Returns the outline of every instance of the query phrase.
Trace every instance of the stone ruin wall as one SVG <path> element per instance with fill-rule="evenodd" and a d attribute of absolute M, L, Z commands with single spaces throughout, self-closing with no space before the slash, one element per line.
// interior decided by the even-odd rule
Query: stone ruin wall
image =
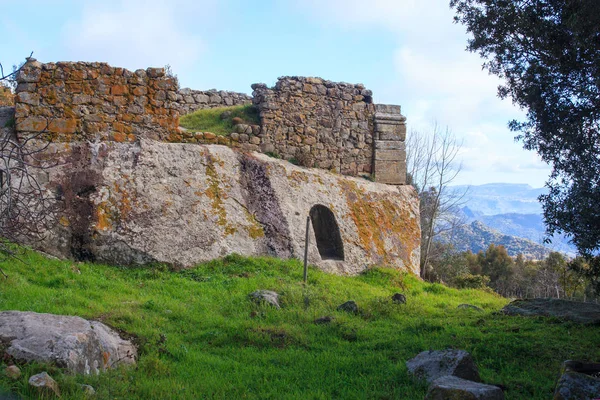
<path fill-rule="evenodd" d="M 308 260 L 323 269 L 343 273 L 356 273 L 370 265 L 388 265 L 418 273 L 419 243 L 418 200 L 412 187 L 403 185 L 405 121 L 398 106 L 373 105 L 370 92 L 360 85 L 328 82 L 317 78 L 283 78 L 271 89 L 259 84 L 254 86 L 254 103 L 260 111 L 262 125 L 237 125 L 230 135 L 220 136 L 207 132 L 188 132 L 177 127 L 183 103 L 192 104 L 186 95 L 205 108 L 238 101 L 214 91 L 205 104 L 201 92 L 178 90 L 176 79 L 166 75 L 160 67 L 132 72 L 102 63 L 40 63 L 31 59 L 18 75 L 15 120 L 16 133 L 22 137 L 38 133 L 51 142 L 45 154 L 60 164 L 43 180 L 64 204 L 57 229 L 40 249 L 57 256 L 122 264 L 161 262 L 187 266 L 233 252 L 251 255 L 299 256 L 304 238 L 304 219 L 315 204 L 322 204 L 335 213 L 344 243 L 344 260 L 327 259 L 319 253 L 312 235 Z M 304 157 L 303 164 L 319 169 L 303 168 L 250 151 L 273 152 L 286 157 Z M 324 168 L 351 175 L 372 173 L 377 182 L 396 185 L 381 185 L 361 179 L 328 172 Z M 273 209 L 275 202 L 283 214 L 275 217 L 282 229 L 273 230 Z M 277 243 L 284 238 L 287 244 L 281 250 Z M 201 143 L 230 146 L 194 146 Z"/>
<path fill-rule="evenodd" d="M 175 101 L 179 104 L 179 108 L 181 115 L 183 115 L 202 109 L 207 109 L 243 105 L 252 103 L 252 97 L 246 94 L 228 91 L 217 91 L 215 88 L 207 91 L 195 90 L 184 88 L 178 91 L 175 97 Z"/>
<path fill-rule="evenodd" d="M 16 130 L 21 135 L 32 135 L 41 133 L 54 142 L 89 141 L 102 141 L 133 142 L 142 137 L 165 141 L 170 139 L 169 135 L 177 131 L 179 121 L 179 105 L 169 99 L 176 95 L 178 89 L 176 79 L 165 75 L 163 68 L 140 69 L 134 72 L 121 68 L 112 67 L 105 63 L 64 62 L 43 64 L 31 59 L 20 71 L 17 77 L 18 86 L 16 90 L 15 109 Z"/>
<path fill-rule="evenodd" d="M 375 109 L 372 99 L 372 92 L 360 84 L 335 83 L 318 78 L 284 77 L 279 79 L 274 88 L 270 89 L 264 84 L 253 84 L 254 104 L 258 107 L 261 119 L 262 135 L 261 142 L 263 150 L 275 152 L 286 159 L 295 158 L 304 166 L 328 169 L 347 175 L 371 174 L 372 170 L 373 120 Z"/>
<path fill-rule="evenodd" d="M 303 166 L 325 169 L 351 176 L 370 175 L 378 182 L 390 184 L 406 184 L 406 171 L 404 142 L 406 132 L 405 119 L 400 113 L 400 106 L 373 105 L 372 92 L 360 84 L 336 83 L 319 78 L 281 77 L 272 89 L 263 84 L 253 84 L 253 97 L 239 93 L 213 90 L 199 91 L 186 88 L 179 90 L 176 78 L 166 75 L 163 68 L 150 68 L 133 72 L 104 63 L 64 62 L 42 64 L 32 59 L 18 73 L 15 120 L 18 134 L 30 135 L 42 132 L 50 140 L 59 142 L 98 141 L 134 142 L 142 138 L 178 143 L 221 144 L 247 151 L 263 152 L 296 162 Z M 191 132 L 179 128 L 179 115 L 201 109 L 247 104 L 251 102 L 259 109 L 261 125 L 237 125 L 230 135 L 218 136 L 210 132 Z"/>

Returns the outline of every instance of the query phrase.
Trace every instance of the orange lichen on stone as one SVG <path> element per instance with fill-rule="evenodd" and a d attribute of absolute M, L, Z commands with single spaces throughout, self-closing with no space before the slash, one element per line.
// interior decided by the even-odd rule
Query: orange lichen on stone
<path fill-rule="evenodd" d="M 107 231 L 112 229 L 112 223 L 108 206 L 108 202 L 103 202 L 99 204 L 96 210 L 96 230 L 103 231 Z"/>
<path fill-rule="evenodd" d="M 111 95 L 115 96 L 119 96 L 124 95 L 129 93 L 128 87 L 125 85 L 115 85 L 111 87 L 111 92 L 110 90 Z"/>
<path fill-rule="evenodd" d="M 204 194 L 211 200 L 211 205 L 215 214 L 217 217 L 217 224 L 223 227 L 225 235 L 229 235 L 233 234 L 238 230 L 232 225 L 228 223 L 227 214 L 222 201 L 229 196 L 220 188 L 220 183 L 214 163 L 219 161 L 209 154 L 208 154 L 207 158 L 206 173 L 210 185 Z"/>
<path fill-rule="evenodd" d="M 77 119 L 65 119 L 59 118 L 57 119 L 53 119 L 49 121 L 48 127 L 48 131 L 52 133 L 61 134 L 74 134 L 77 130 Z"/>
<path fill-rule="evenodd" d="M 410 212 L 385 198 L 378 198 L 377 193 L 367 193 L 354 182 L 345 182 L 343 186 L 350 212 L 349 216 L 355 224 L 358 232 L 360 246 L 367 251 L 373 253 L 381 259 L 383 263 L 388 263 L 391 256 L 399 255 L 405 260 L 409 260 L 411 251 L 419 246 L 419 228 L 417 218 L 411 217 Z M 393 248 L 386 248 L 386 238 L 388 238 Z"/>
<path fill-rule="evenodd" d="M 47 139 L 55 142 L 71 140 L 111 140 L 113 132 L 123 133 L 116 138 L 125 141 L 137 141 L 137 135 L 147 133 L 150 138 L 163 140 L 178 127 L 178 111 L 165 101 L 156 102 L 157 91 L 153 87 L 161 87 L 163 93 L 177 91 L 176 83 L 171 79 L 162 75 L 138 74 L 119 68 L 114 68 L 104 63 L 64 62 L 44 64 L 31 60 L 23 67 L 24 77 L 20 82 L 19 98 L 15 100 L 15 116 L 17 132 L 37 132 L 48 130 Z"/>
<path fill-rule="evenodd" d="M 288 175 L 288 179 L 291 185 L 295 187 L 299 187 L 299 186 L 308 182 L 308 177 L 306 173 L 301 172 L 301 171 L 294 170 Z"/>

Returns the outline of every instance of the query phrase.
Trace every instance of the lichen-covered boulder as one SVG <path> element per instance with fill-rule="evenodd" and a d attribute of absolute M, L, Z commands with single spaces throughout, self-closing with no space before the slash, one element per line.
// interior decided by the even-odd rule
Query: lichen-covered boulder
<path fill-rule="evenodd" d="M 425 398 L 427 400 L 504 400 L 504 395 L 501 389 L 496 386 L 488 385 L 459 378 L 455 376 L 448 375 L 436 379 L 431 385 Z"/>
<path fill-rule="evenodd" d="M 308 262 L 328 272 L 356 275 L 372 265 L 384 265 L 418 274 L 420 251 L 419 204 L 412 186 L 393 186 L 375 183 L 362 178 L 345 176 L 320 169 L 304 168 L 258 153 L 244 153 L 225 146 L 162 142 L 144 139 L 134 143 L 103 142 L 95 143 L 52 143 L 44 154 L 57 164 L 43 179 L 47 188 L 61 200 L 60 224 L 41 242 L 32 243 L 45 252 L 58 256 L 120 264 L 166 263 L 179 267 L 187 267 L 232 253 L 248 256 L 269 255 L 281 258 L 303 258 L 307 216 L 312 220 L 309 236 Z"/>
<path fill-rule="evenodd" d="M 89 321 L 79 317 L 16 311 L 0 312 L 0 342 L 6 346 L 6 353 L 18 360 L 53 363 L 72 372 L 85 374 L 96 373 L 120 364 L 134 364 L 137 356 L 137 349 L 130 341 L 122 339 L 114 330 L 97 321 Z"/>
<path fill-rule="evenodd" d="M 470 354 L 463 350 L 449 349 L 441 351 L 425 351 L 420 353 L 412 359 L 406 362 L 409 373 L 414 374 L 417 378 L 424 379 L 430 383 L 442 376 L 450 375 L 476 382 L 481 382 L 478 370 Z"/>
<path fill-rule="evenodd" d="M 523 299 L 515 300 L 503 308 L 502 312 L 507 315 L 536 316 L 542 316 L 553 317 L 583 324 L 600 324 L 600 305 L 592 303 L 586 303 L 560 299 L 542 298 L 537 298 L 533 299 Z"/>
<path fill-rule="evenodd" d="M 266 290 L 258 290 L 249 294 L 249 298 L 256 303 L 261 304 L 267 304 L 272 306 L 278 309 L 280 308 L 279 301 L 278 303 L 279 296 L 277 292 Z"/>

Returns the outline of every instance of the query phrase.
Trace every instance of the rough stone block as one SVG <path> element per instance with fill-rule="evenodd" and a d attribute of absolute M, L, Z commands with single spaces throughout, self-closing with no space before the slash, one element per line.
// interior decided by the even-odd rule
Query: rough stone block
<path fill-rule="evenodd" d="M 406 135 L 406 124 L 391 124 L 383 122 L 376 122 L 375 127 L 379 141 L 380 140 L 405 141 Z"/>
<path fill-rule="evenodd" d="M 392 149 L 388 150 L 377 149 L 375 152 L 375 160 L 388 161 L 406 161 L 406 154 L 405 150 L 397 149 Z"/>
<path fill-rule="evenodd" d="M 401 150 L 405 151 L 405 143 L 402 141 L 393 141 L 379 140 L 375 140 L 375 149 L 378 150 L 378 149 L 385 150 Z"/>
<path fill-rule="evenodd" d="M 406 163 L 401 161 L 391 161 L 375 160 L 374 167 L 375 181 L 381 183 L 396 185 L 402 185 L 406 183 Z"/>
<path fill-rule="evenodd" d="M 394 114 L 401 114 L 401 106 L 397 105 L 377 104 L 375 106 L 375 111 L 379 113 Z"/>
<path fill-rule="evenodd" d="M 48 123 L 47 119 L 43 117 L 31 116 L 19 121 L 18 119 L 16 127 L 17 131 L 36 132 L 42 132 L 48 128 Z"/>

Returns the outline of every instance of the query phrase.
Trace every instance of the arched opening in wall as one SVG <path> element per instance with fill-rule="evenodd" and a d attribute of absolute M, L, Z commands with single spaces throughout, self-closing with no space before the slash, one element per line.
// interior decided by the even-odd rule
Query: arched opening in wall
<path fill-rule="evenodd" d="M 344 256 L 343 244 L 338 225 L 334 214 L 328 207 L 318 204 L 311 208 L 310 212 L 310 216 L 316 240 L 319 253 L 323 260 L 337 260 L 344 261 Z"/>

